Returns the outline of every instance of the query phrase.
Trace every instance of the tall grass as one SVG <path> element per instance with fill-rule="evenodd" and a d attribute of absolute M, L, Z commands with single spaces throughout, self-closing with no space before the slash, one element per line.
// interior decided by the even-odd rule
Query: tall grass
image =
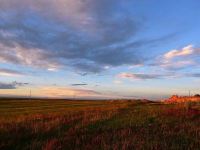
<path fill-rule="evenodd" d="M 0 114 L 0 149 L 6 150 L 39 149 L 47 150 L 62 149 L 85 149 L 89 150 L 98 149 L 153 149 L 157 150 L 164 149 L 190 149 L 192 150 L 199 149 L 200 145 L 200 105 L 191 105 L 189 109 L 185 109 L 185 105 L 175 104 L 171 104 L 167 105 L 159 103 L 150 103 L 138 101 L 54 101 L 20 101 L 12 101 L 0 101 L 0 111 L 7 111 L 8 113 L 5 112 Z"/>

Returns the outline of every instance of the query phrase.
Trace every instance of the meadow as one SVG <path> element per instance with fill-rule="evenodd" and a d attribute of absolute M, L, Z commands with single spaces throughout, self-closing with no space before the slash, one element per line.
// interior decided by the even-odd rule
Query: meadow
<path fill-rule="evenodd" d="M 0 150 L 57 150 L 77 150 L 81 149 L 86 150 L 104 149 L 109 150 L 113 149 L 117 150 L 120 149 L 124 150 L 128 149 L 145 150 L 168 150 L 172 149 L 189 150 L 200 150 L 200 106 L 198 102 L 189 106 L 189 107 L 184 104 L 166 104 L 159 102 L 155 102 L 135 100 L 98 101 L 64 100 L 2 100 L 0 102 Z"/>

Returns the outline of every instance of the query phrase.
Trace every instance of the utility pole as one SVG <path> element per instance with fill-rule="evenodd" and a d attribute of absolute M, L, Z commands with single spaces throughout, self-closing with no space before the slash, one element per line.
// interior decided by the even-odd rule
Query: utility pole
<path fill-rule="evenodd" d="M 29 95 L 30 93 L 29 97 L 31 101 L 31 99 L 32 93 L 31 89 Z"/>

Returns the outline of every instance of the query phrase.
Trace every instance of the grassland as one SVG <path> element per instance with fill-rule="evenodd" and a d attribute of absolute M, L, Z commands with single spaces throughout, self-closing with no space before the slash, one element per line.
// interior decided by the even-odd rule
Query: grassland
<path fill-rule="evenodd" d="M 0 149 L 5 150 L 24 150 L 28 149 L 35 150 L 41 149 L 46 150 L 52 150 L 56 149 L 60 150 L 65 149 L 67 150 L 76 149 L 92 150 L 97 149 L 123 149 L 166 150 L 175 149 L 186 150 L 190 149 L 193 150 L 200 149 L 200 105 L 197 104 L 187 107 L 183 104 L 166 104 L 141 101 L 77 101 L 55 100 L 0 100 Z"/>

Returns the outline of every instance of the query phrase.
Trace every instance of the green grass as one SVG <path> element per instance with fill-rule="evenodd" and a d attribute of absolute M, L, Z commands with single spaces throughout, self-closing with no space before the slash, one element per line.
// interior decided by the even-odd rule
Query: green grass
<path fill-rule="evenodd" d="M 192 150 L 199 149 L 200 145 L 200 108 L 199 104 L 193 105 L 188 109 L 184 104 L 168 104 L 134 101 L 76 101 L 54 100 L 0 100 L 0 149 L 6 150 L 41 149 L 47 150 L 60 149 L 115 149 L 141 149 L 164 150 L 175 149 L 186 150 L 190 149 Z"/>

